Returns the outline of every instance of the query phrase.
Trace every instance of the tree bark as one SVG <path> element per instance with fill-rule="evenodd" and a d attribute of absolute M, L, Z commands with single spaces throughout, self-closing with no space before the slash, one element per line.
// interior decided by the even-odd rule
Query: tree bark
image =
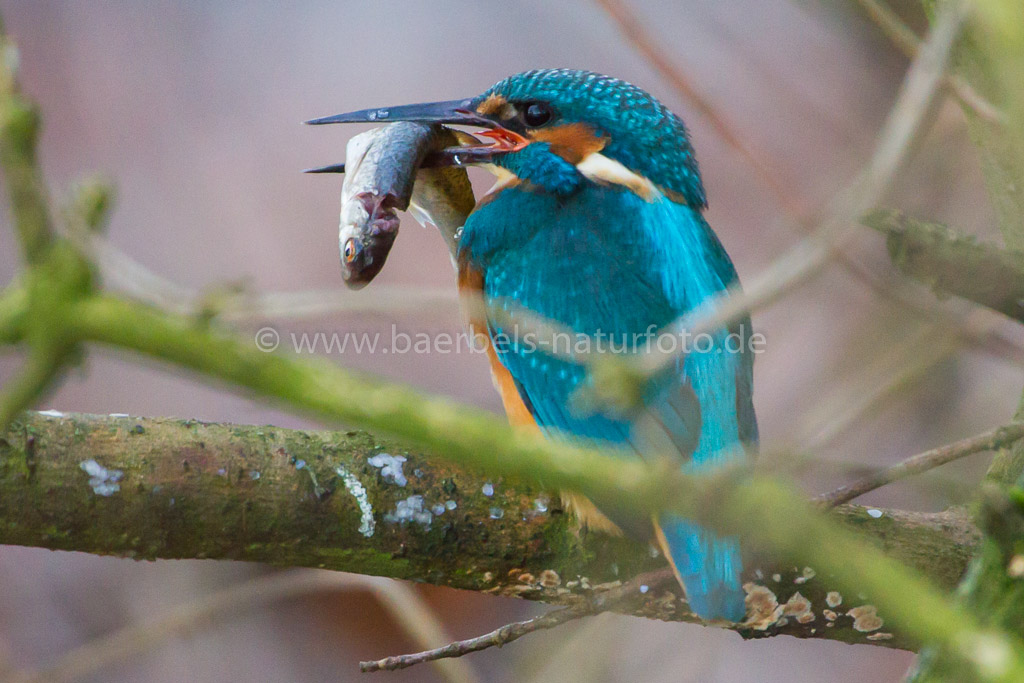
<path fill-rule="evenodd" d="M 323 568 L 390 577 L 560 604 L 572 604 L 588 592 L 665 566 L 647 542 L 582 531 L 560 507 L 559 496 L 510 481 L 488 479 L 362 432 L 297 431 L 272 427 L 205 423 L 189 420 L 49 413 L 25 413 L 0 439 L 0 543 L 146 559 L 224 559 Z M 748 624 L 727 626 L 750 638 L 781 634 L 912 648 L 912 641 L 887 628 L 857 596 L 834 593 L 828 577 L 807 568 L 775 566 L 765 558 L 754 558 L 749 571 Z M 836 517 L 875 541 L 886 553 L 909 564 L 948 590 L 958 582 L 977 544 L 978 534 L 963 510 L 922 513 L 844 505 L 834 511 Z M 649 600 L 630 613 L 667 620 L 698 621 L 675 594 L 653 589 Z"/>

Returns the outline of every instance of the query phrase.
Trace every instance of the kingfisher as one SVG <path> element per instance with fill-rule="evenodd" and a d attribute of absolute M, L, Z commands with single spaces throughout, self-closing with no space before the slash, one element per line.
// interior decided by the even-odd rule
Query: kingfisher
<path fill-rule="evenodd" d="M 582 70 L 548 69 L 516 73 L 470 99 L 369 109 L 312 120 L 316 123 L 408 121 L 476 127 L 488 141 L 452 149 L 433 164 L 480 165 L 497 175 L 496 186 L 480 199 L 460 230 L 455 250 L 460 292 L 481 298 L 485 304 L 470 319 L 471 328 L 485 340 L 493 377 L 511 424 L 556 438 L 650 460 L 669 458 L 690 473 L 751 458 L 759 435 L 752 400 L 752 354 L 745 342 L 751 330 L 748 317 L 720 327 L 647 380 L 635 405 L 615 408 L 579 398 L 595 379 L 595 366 L 523 339 L 519 323 L 527 311 L 585 338 L 636 343 L 697 309 L 712 311 L 722 295 L 740 287 L 734 265 L 703 215 L 708 201 L 685 123 L 648 92 L 622 80 Z M 741 621 L 745 613 L 741 552 L 736 538 L 721 537 L 678 515 L 663 514 L 642 524 L 659 545 L 685 591 L 690 610 L 705 620 Z M 583 525 L 615 533 L 636 530 L 639 524 L 611 508 L 570 495 L 567 501 Z"/>

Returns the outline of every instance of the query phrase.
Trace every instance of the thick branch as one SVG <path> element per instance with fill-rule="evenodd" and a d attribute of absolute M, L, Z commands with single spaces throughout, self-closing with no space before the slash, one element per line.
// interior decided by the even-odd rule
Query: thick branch
<path fill-rule="evenodd" d="M 939 296 L 958 296 L 990 308 L 1024 323 L 1024 252 L 1005 249 L 993 244 L 981 243 L 970 237 L 958 235 L 945 226 L 911 219 L 896 211 L 883 210 L 871 213 L 862 220 L 866 225 L 886 235 L 888 252 L 893 262 L 900 271 L 928 286 Z"/>
<path fill-rule="evenodd" d="M 573 606 L 601 587 L 664 566 L 647 544 L 594 533 L 579 533 L 551 496 L 530 488 L 471 474 L 361 432 L 302 431 L 179 420 L 35 413 L 12 425 L 0 443 L 0 543 L 144 558 L 228 559 L 316 567 L 400 578 Z M 884 626 L 858 632 L 846 611 L 861 604 L 852 594 L 838 606 L 827 607 L 825 595 L 836 588 L 823 571 L 751 562 L 757 620 L 739 629 L 747 638 L 780 634 L 868 643 L 880 633 L 894 633 L 880 644 L 908 648 L 910 640 Z M 956 584 L 973 550 L 977 534 L 961 512 L 931 514 L 894 511 L 841 506 L 835 516 L 946 589 Z M 660 619 L 696 621 L 680 599 L 663 591 L 651 591 L 650 599 L 629 612 Z M 804 616 L 797 593 L 810 601 L 810 617 Z"/>

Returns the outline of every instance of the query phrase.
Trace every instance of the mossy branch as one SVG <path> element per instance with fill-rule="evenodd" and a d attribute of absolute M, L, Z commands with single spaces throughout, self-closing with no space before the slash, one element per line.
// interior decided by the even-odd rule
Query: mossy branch
<path fill-rule="evenodd" d="M 27 413 L 0 439 L 0 543 L 125 556 L 137 559 L 174 558 L 227 559 L 315 567 L 386 576 L 561 604 L 574 604 L 601 586 L 665 566 L 645 543 L 594 533 L 580 533 L 555 496 L 516 482 L 476 474 L 362 432 L 303 431 L 168 419 Z M 734 628 L 750 638 L 781 634 L 904 647 L 915 641 L 890 623 L 856 622 L 847 612 L 867 602 L 846 591 L 825 571 L 766 561 L 748 572 L 760 610 L 756 625 Z M 947 590 L 956 584 L 974 550 L 977 535 L 963 511 L 932 514 L 885 510 L 879 518 L 857 506 L 842 506 L 834 518 L 892 557 L 901 559 Z M 653 591 L 648 602 L 631 608 L 634 614 L 672 620 L 697 621 L 680 600 L 663 591 Z"/>
<path fill-rule="evenodd" d="M 940 297 L 959 296 L 991 309 L 1024 323 L 1024 252 L 1006 249 L 994 244 L 979 242 L 972 237 L 959 235 L 944 225 L 916 220 L 894 210 L 878 210 L 862 218 L 865 225 L 885 235 L 889 255 L 896 267 L 904 274 L 928 286 Z"/>

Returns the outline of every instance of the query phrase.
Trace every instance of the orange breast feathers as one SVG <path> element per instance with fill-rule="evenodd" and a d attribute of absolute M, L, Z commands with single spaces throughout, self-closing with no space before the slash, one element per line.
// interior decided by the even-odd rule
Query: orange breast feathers
<path fill-rule="evenodd" d="M 461 259 L 458 268 L 458 287 L 464 313 L 471 331 L 485 346 L 494 384 L 499 393 L 510 424 L 515 427 L 539 432 L 539 426 L 522 398 L 511 374 L 498 358 L 496 351 L 490 342 L 483 300 L 483 274 Z M 579 520 L 581 526 L 615 535 L 623 535 L 618 526 L 610 520 L 585 496 L 563 490 L 561 496 L 564 507 Z"/>
<path fill-rule="evenodd" d="M 493 382 L 501 397 L 504 408 L 511 424 L 517 427 L 523 427 L 539 431 L 536 421 L 520 395 L 511 374 L 498 358 L 495 350 L 490 341 L 483 304 L 483 274 L 462 260 L 459 264 L 458 279 L 458 286 L 461 302 L 471 331 L 485 347 L 491 370 Z"/>

